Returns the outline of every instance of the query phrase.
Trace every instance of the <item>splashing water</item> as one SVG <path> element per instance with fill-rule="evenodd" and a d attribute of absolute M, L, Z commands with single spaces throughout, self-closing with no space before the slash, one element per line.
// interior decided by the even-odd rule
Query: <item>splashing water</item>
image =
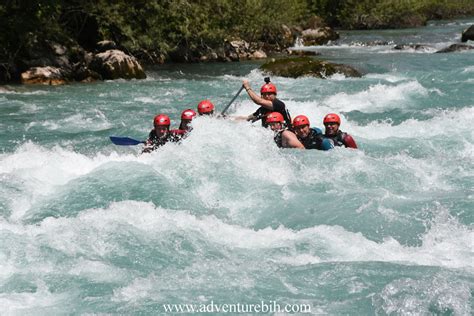
<path fill-rule="evenodd" d="M 307 114 L 313 126 L 322 127 L 322 117 L 331 111 L 341 114 L 342 129 L 355 137 L 360 150 L 337 148 L 329 152 L 277 149 L 271 133 L 256 124 L 204 117 L 195 118 L 192 133 L 180 144 L 168 144 L 151 154 L 139 155 L 140 146 L 121 147 L 112 145 L 107 136 L 116 135 L 145 140 L 155 114 L 167 113 L 177 128 L 182 109 L 195 108 L 200 100 L 210 99 L 220 111 L 240 87 L 242 78 L 248 78 L 256 91 L 263 79 L 256 62 L 229 64 L 170 65 L 148 70 L 148 80 L 114 81 L 56 87 L 9 86 L 0 89 L 0 118 L 2 151 L 0 158 L 0 303 L 5 314 L 121 313 L 164 314 L 163 304 L 257 304 L 262 301 L 283 304 L 309 304 L 312 314 L 468 315 L 472 314 L 474 278 L 473 131 L 474 109 L 472 53 L 393 52 L 390 47 L 338 46 L 321 47 L 322 57 L 357 66 L 366 73 L 362 78 L 271 78 L 292 115 Z M 415 31 L 419 39 L 447 46 L 467 23 L 433 24 Z M 229 109 L 230 115 L 248 115 L 257 108 L 243 93 Z M 348 42 L 379 38 L 384 32 L 347 33 Z"/>

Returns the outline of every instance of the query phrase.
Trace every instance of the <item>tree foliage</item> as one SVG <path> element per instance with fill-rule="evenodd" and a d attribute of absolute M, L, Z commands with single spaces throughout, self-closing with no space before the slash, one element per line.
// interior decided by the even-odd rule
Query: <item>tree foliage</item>
<path fill-rule="evenodd" d="M 325 19 L 330 25 L 348 28 L 365 28 L 400 27 L 425 23 L 426 19 L 439 18 L 449 18 L 454 16 L 474 14 L 473 0 L 275 0 L 271 1 L 257 0 L 138 0 L 131 1 L 120 0 L 3 0 L 0 4 L 0 64 L 11 62 L 29 53 L 34 46 L 46 41 L 55 41 L 67 46 L 76 43 L 89 50 L 94 49 L 96 42 L 105 39 L 112 40 L 128 52 L 149 51 L 165 55 L 180 47 L 191 51 L 197 48 L 208 47 L 214 48 L 219 45 L 226 39 L 241 38 L 250 42 L 271 41 L 278 36 L 282 25 L 296 26 L 307 21 L 310 16 L 317 15 Z"/>

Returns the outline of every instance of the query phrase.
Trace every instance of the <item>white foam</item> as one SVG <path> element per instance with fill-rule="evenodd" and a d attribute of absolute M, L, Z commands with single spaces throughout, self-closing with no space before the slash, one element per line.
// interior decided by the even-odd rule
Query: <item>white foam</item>
<path fill-rule="evenodd" d="M 405 81 L 406 81 L 410 78 L 405 77 L 400 74 L 393 74 L 387 73 L 389 74 L 369 74 L 365 75 L 365 78 L 372 79 L 376 79 L 385 81 L 391 83 L 395 83 Z"/>
<path fill-rule="evenodd" d="M 474 231 L 460 224 L 453 218 L 449 216 L 448 210 L 441 207 L 437 210 L 432 210 L 439 214 L 433 221 L 431 228 L 422 238 L 422 245 L 418 247 L 403 246 L 393 238 L 388 238 L 383 242 L 379 243 L 369 240 L 360 233 L 350 232 L 341 227 L 321 225 L 296 231 L 283 227 L 275 229 L 267 228 L 259 230 L 228 224 L 212 216 L 197 217 L 184 212 L 169 211 L 156 207 L 149 203 L 126 201 L 111 204 L 108 209 L 101 209 L 84 211 L 77 218 L 49 219 L 42 222 L 39 228 L 28 228 L 29 235 L 43 234 L 47 236 L 47 242 L 49 246 L 72 255 L 77 255 L 83 252 L 103 256 L 111 251 L 117 251 L 113 244 L 106 247 L 97 248 L 94 244 L 103 244 L 104 238 L 118 227 L 132 227 L 139 231 L 139 235 L 154 239 L 168 234 L 181 232 L 194 238 L 203 238 L 209 243 L 230 249 L 245 249 L 253 251 L 275 249 L 293 249 L 284 262 L 298 264 L 306 264 L 312 261 L 381 261 L 454 268 L 474 269 L 474 254 L 472 247 Z M 84 235 L 84 231 L 100 231 L 96 241 L 91 244 Z M 301 242 L 311 247 L 301 253 L 295 250 Z M 282 255 L 278 252 L 272 252 L 274 257 L 266 260 L 282 260 Z"/>
<path fill-rule="evenodd" d="M 69 275 L 75 275 L 84 278 L 86 278 L 94 282 L 110 282 L 112 283 L 117 282 L 120 280 L 126 279 L 126 273 L 117 268 L 99 261 L 85 260 L 87 259 L 80 258 L 68 272 Z"/>
<path fill-rule="evenodd" d="M 61 131 L 70 133 L 74 133 L 82 131 L 98 131 L 110 129 L 112 125 L 105 116 L 100 110 L 94 110 L 93 113 L 78 113 L 67 117 L 60 120 L 48 120 L 41 122 L 32 122 L 27 125 L 27 130 L 39 125 L 51 131 Z"/>
<path fill-rule="evenodd" d="M 401 107 L 402 103 L 404 108 L 413 106 L 409 99 L 416 96 L 427 96 L 429 91 L 416 81 L 412 81 L 410 82 L 405 82 L 395 85 L 390 85 L 380 84 L 372 85 L 366 90 L 352 94 L 348 94 L 344 92 L 328 97 L 324 101 L 325 104 L 331 105 L 334 111 L 342 111 L 347 112 L 357 110 L 369 113 L 373 113 L 386 111 L 390 109 Z"/>
<path fill-rule="evenodd" d="M 471 127 L 471 123 L 474 119 L 474 107 L 469 107 L 456 110 L 431 110 L 435 116 L 431 119 L 425 120 L 409 119 L 395 126 L 390 122 L 374 122 L 370 123 L 366 126 L 361 126 L 353 125 L 349 122 L 343 121 L 344 126 L 349 125 L 354 134 L 367 139 L 383 139 L 391 137 L 417 139 L 425 139 L 440 135 L 454 134 L 458 133 L 461 135 L 467 135 L 472 138 L 473 132 Z M 455 130 L 452 126 L 456 126 Z"/>
<path fill-rule="evenodd" d="M 13 153 L 0 155 L 0 174 L 5 175 L 19 179 L 24 184 L 23 193 L 16 198 L 10 201 L 10 205 L 12 212 L 12 218 L 20 219 L 38 199 L 55 191 L 57 186 L 65 185 L 69 181 L 86 174 L 106 163 L 113 161 L 124 161 L 137 160 L 136 156 L 119 156 L 116 154 L 106 156 L 99 154 L 94 158 L 90 158 L 84 155 L 80 154 L 58 147 L 48 150 L 31 142 L 27 142 L 22 145 Z"/>
<path fill-rule="evenodd" d="M 468 66 L 461 72 L 464 73 L 470 73 L 474 72 L 474 66 Z"/>
<path fill-rule="evenodd" d="M 15 89 L 7 87 L 0 87 L 0 94 L 10 94 L 29 95 L 45 95 L 50 94 L 50 91 L 40 90 L 35 90 L 31 91 L 24 89 Z"/>
<path fill-rule="evenodd" d="M 51 293 L 43 281 L 37 279 L 36 283 L 37 287 L 36 291 L 32 293 L 28 292 L 20 293 L 0 293 L 0 306 L 2 306 L 2 313 L 17 313 L 21 312 L 23 313 L 36 311 L 36 313 L 40 310 L 46 310 L 57 305 L 65 304 L 68 297 L 68 295 L 64 293 Z"/>
<path fill-rule="evenodd" d="M 459 280 L 453 280 L 452 275 L 442 272 L 428 277 L 423 277 L 419 279 L 405 278 L 396 279 L 385 286 L 380 293 L 378 293 L 372 297 L 372 302 L 376 310 L 376 314 L 381 314 L 394 315 L 398 314 L 411 315 L 421 315 L 451 313 L 455 315 L 472 315 L 470 302 L 471 296 L 470 283 Z"/>

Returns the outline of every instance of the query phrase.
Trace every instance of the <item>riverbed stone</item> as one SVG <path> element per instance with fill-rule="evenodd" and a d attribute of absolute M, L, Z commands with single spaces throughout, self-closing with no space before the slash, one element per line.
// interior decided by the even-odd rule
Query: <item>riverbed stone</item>
<path fill-rule="evenodd" d="M 90 69 L 100 74 L 103 79 L 112 79 L 112 80 L 121 78 L 128 79 L 143 79 L 147 77 L 142 67 L 134 57 L 130 56 L 119 50 L 108 50 L 106 51 L 95 55 L 90 65 Z"/>
<path fill-rule="evenodd" d="M 361 73 L 353 67 L 346 65 L 333 63 L 308 57 L 298 57 L 294 58 L 284 58 L 271 61 L 262 65 L 260 68 L 263 72 L 273 75 L 294 78 L 309 76 L 320 78 L 324 78 L 339 73 L 344 75 L 347 77 L 361 77 Z"/>
<path fill-rule="evenodd" d="M 470 27 L 465 30 L 464 31 L 462 34 L 461 41 L 463 42 L 467 42 L 469 40 L 474 41 L 474 25 L 471 25 Z"/>
<path fill-rule="evenodd" d="M 469 45 L 465 44 L 453 44 L 449 46 L 436 52 L 437 53 L 444 53 L 457 52 L 461 51 L 470 50 L 474 49 L 474 46 Z"/>
<path fill-rule="evenodd" d="M 51 85 L 61 85 L 67 83 L 67 81 L 61 69 L 55 67 L 47 66 L 45 67 L 33 67 L 29 69 L 21 74 L 21 82 L 24 84 L 30 84 Z"/>

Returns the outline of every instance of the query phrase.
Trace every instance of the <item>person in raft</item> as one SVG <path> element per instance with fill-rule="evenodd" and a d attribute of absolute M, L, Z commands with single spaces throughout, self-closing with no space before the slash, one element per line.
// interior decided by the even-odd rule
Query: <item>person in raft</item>
<path fill-rule="evenodd" d="M 337 114 L 331 113 L 324 116 L 323 123 L 325 127 L 324 139 L 325 139 L 331 142 L 332 147 L 337 146 L 345 146 L 345 147 L 357 149 L 357 145 L 355 141 L 352 136 L 338 129 L 341 123 L 340 117 Z"/>
<path fill-rule="evenodd" d="M 260 92 L 260 96 L 255 92 L 252 89 L 248 80 L 244 80 L 242 85 L 246 91 L 253 102 L 261 106 L 254 113 L 246 117 L 238 117 L 235 119 L 244 119 L 248 121 L 255 122 L 262 119 L 262 126 L 267 128 L 266 117 L 270 112 L 277 112 L 281 114 L 284 118 L 284 120 L 288 128 L 291 129 L 291 117 L 284 103 L 276 97 L 277 95 L 277 89 L 275 85 L 270 82 L 270 78 L 266 76 L 265 80 L 265 84 L 261 86 Z"/>
<path fill-rule="evenodd" d="M 309 119 L 304 115 L 299 115 L 294 118 L 293 123 L 293 129 L 296 136 L 299 141 L 304 148 L 309 149 L 328 150 L 334 147 L 332 145 L 330 140 L 324 138 L 321 130 L 315 127 L 311 128 Z"/>
<path fill-rule="evenodd" d="M 284 118 L 282 114 L 278 112 L 270 112 L 266 117 L 265 121 L 267 125 L 274 133 L 274 140 L 278 147 L 283 148 L 299 148 L 304 149 L 304 147 L 293 132 L 286 128 L 286 124 Z"/>
<path fill-rule="evenodd" d="M 192 129 L 191 122 L 193 119 L 198 114 L 192 109 L 185 109 L 181 114 L 181 121 L 179 126 L 179 130 L 183 131 L 183 134 L 185 134 L 189 133 Z"/>
<path fill-rule="evenodd" d="M 170 130 L 170 119 L 167 115 L 163 114 L 155 115 L 154 122 L 154 128 L 150 132 L 147 140 L 141 153 L 148 153 L 153 151 L 162 146 L 168 142 L 177 142 L 181 139 L 182 133 L 177 130 Z"/>

